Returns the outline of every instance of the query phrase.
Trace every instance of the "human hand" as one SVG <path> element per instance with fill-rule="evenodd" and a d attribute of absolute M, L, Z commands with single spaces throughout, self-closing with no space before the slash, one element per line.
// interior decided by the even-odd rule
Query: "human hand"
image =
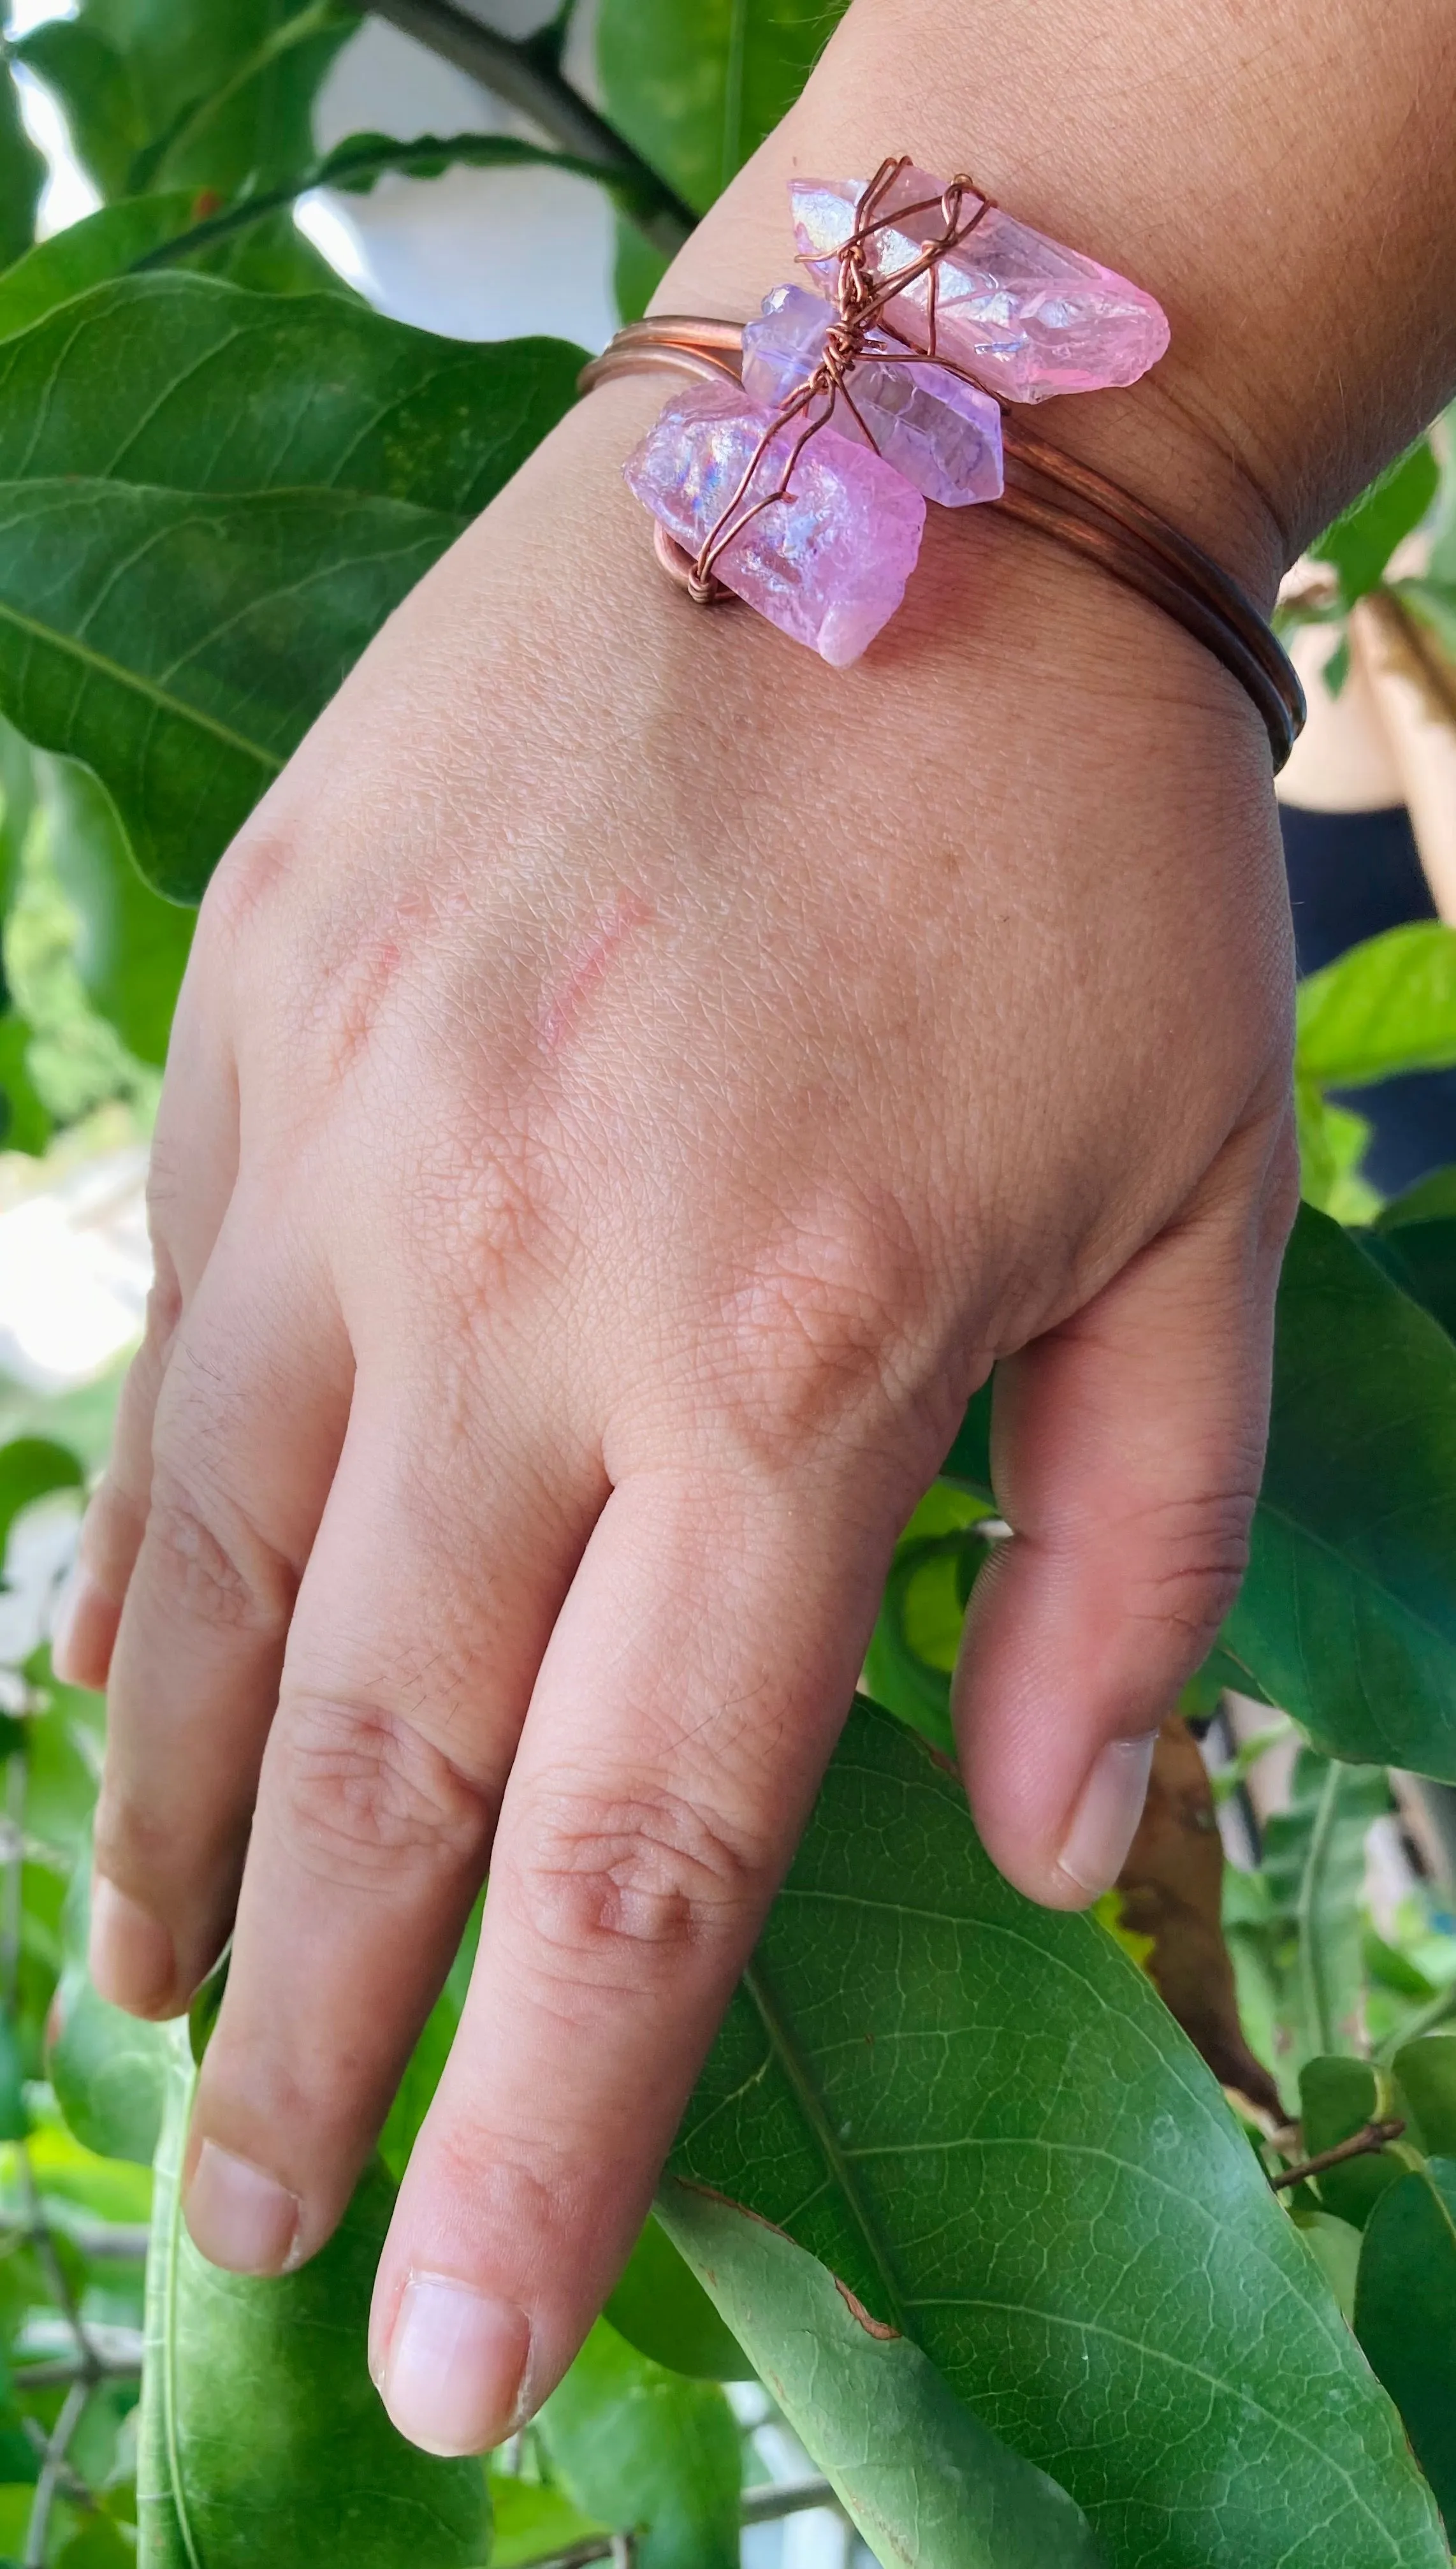
<path fill-rule="evenodd" d="M 93 1962 L 103 1992 L 144 2014 L 180 2009 L 237 1919 L 229 1988 L 200 2078 L 188 2155 L 187 2220 L 217 2262 L 267 2272 L 312 2254 L 340 2213 L 488 1864 L 492 1896 L 462 2034 L 406 2176 L 375 2299 L 374 2356 L 396 2421 L 437 2449 L 493 2442 L 551 2387 L 625 2257 L 693 2075 L 794 1843 L 858 1670 L 892 1542 L 992 1359 L 999 1356 L 996 1488 L 1016 1532 L 979 1583 L 957 1700 L 968 1785 L 991 1854 L 1032 1897 L 1075 1905 L 1112 1878 L 1137 1815 L 1143 1742 L 1213 1633 L 1238 1574 L 1262 1448 L 1274 1275 L 1290 1205 L 1287 931 L 1263 730 L 1232 681 L 1150 607 L 985 512 L 934 517 L 906 607 L 863 666 L 839 675 L 735 612 L 700 614 L 658 578 L 617 467 L 654 406 L 640 385 L 613 385 L 575 414 L 384 632 L 225 861 L 204 908 L 168 1072 L 152 1185 L 160 1283 L 108 1479 L 91 1512 L 64 1657 L 112 1693 Z M 1193 372 L 1142 413 L 1118 406 L 1126 478 L 1256 578 L 1278 542 L 1241 476 L 1238 436 Z M 672 300 L 741 311 L 772 274 L 742 247 L 743 188 L 699 235 Z M 951 166 L 927 111 L 890 138 Z M 852 79 L 861 129 L 883 122 L 886 84 Z M 1085 236 L 1158 285 L 1112 230 Z"/>

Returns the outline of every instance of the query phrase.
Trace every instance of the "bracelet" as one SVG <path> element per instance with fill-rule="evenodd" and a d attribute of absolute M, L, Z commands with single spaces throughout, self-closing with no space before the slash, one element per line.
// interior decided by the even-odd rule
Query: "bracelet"
<path fill-rule="evenodd" d="M 1018 222 L 962 178 L 945 185 L 896 159 L 869 182 L 791 182 L 799 258 L 833 298 L 791 284 L 774 288 L 754 323 L 663 314 L 627 325 L 580 374 L 582 392 L 619 375 L 664 372 L 689 378 L 623 470 L 652 513 L 657 559 L 699 603 L 735 593 L 839 667 L 856 659 L 899 604 L 917 551 L 927 498 L 949 506 L 988 504 L 1093 560 L 1167 612 L 1221 661 L 1256 703 L 1281 768 L 1306 717 L 1299 677 L 1266 619 L 1220 564 L 1131 494 L 1027 429 L 1009 406 L 1136 380 L 1167 346 L 1168 326 L 1155 300 L 1111 270 Z"/>

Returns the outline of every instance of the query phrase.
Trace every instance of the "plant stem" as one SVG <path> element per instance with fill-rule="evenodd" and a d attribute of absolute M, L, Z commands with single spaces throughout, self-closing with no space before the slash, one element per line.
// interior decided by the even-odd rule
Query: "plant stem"
<path fill-rule="evenodd" d="M 1337 2029 L 1331 2020 L 1330 1999 L 1324 1967 L 1322 1899 L 1324 1874 L 1333 1842 L 1342 1777 L 1341 1765 L 1331 1758 L 1321 1786 L 1313 1820 L 1308 1855 L 1300 1885 L 1296 1913 L 1298 1940 L 1298 1972 L 1305 2031 L 1315 2053 L 1328 2054 L 1335 2050 Z"/>
<path fill-rule="evenodd" d="M 44 2569 L 52 2508 L 70 2444 L 91 2393 L 92 2383 L 82 2378 L 71 2386 L 46 2448 L 36 2486 L 27 2532 L 23 2569 Z"/>
<path fill-rule="evenodd" d="M 744 2492 L 740 2505 L 740 2522 L 745 2525 L 769 2522 L 809 2509 L 839 2506 L 835 2492 L 829 2480 L 817 2477 L 805 2480 L 770 2484 Z M 620 2560 L 621 2535 L 591 2537 L 562 2550 L 524 2564 L 524 2569 L 587 2569 L 594 2562 Z"/>
<path fill-rule="evenodd" d="M 1403 2118 L 1390 2119 L 1368 2123 L 1341 2142 L 1271 2177 L 1270 2184 L 1275 2190 L 1293 2186 L 1301 2181 L 1358 2156 L 1375 2152 L 1401 2136 L 1406 2127 Z"/>
<path fill-rule="evenodd" d="M 682 245 L 698 218 L 684 200 L 565 80 L 557 67 L 552 41 L 511 39 L 486 26 L 452 0 L 369 0 L 371 13 L 391 23 L 481 82 L 503 101 L 521 110 L 566 152 L 607 166 L 629 181 L 641 207 L 633 218 L 652 245 L 670 256 Z"/>

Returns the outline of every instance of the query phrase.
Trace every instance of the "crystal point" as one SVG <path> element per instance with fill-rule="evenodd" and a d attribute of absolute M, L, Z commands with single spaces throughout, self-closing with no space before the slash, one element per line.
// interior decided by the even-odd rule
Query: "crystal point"
<path fill-rule="evenodd" d="M 1102 264 L 1044 235 L 993 204 L 963 243 L 938 262 L 936 294 L 936 346 L 1005 399 L 1026 402 L 1133 383 L 1164 353 L 1170 339 L 1167 318 L 1153 296 Z M 864 181 L 806 180 L 789 183 L 796 241 L 811 274 L 833 294 L 841 248 L 853 229 Z M 930 210 L 875 233 L 871 246 L 871 270 L 880 277 L 912 261 L 940 226 L 934 201 Z M 885 319 L 911 341 L 926 344 L 928 284 L 923 276 L 888 305 Z M 910 166 L 892 183 L 876 210 L 890 215 L 941 193 L 942 182 Z"/>
<path fill-rule="evenodd" d="M 867 441 L 926 498 L 951 508 L 994 499 L 1003 491 L 1000 409 L 990 396 L 943 367 L 917 360 L 892 362 L 893 342 L 878 336 L 849 376 L 850 402 L 839 400 L 832 415 L 835 429 L 861 445 Z M 761 318 L 746 324 L 743 336 L 745 390 L 775 410 L 810 378 L 822 355 L 834 308 L 822 297 L 794 284 L 776 286 L 764 299 Z"/>
<path fill-rule="evenodd" d="M 838 667 L 855 661 L 898 607 L 918 550 L 926 504 L 881 455 L 826 426 L 811 439 L 793 467 L 790 495 L 743 524 L 745 510 L 776 487 L 803 423 L 791 423 L 774 436 L 734 517 L 739 526 L 713 563 L 722 582 L 776 625 Z M 629 486 L 684 551 L 695 556 L 735 496 L 759 442 L 772 427 L 775 413 L 728 382 L 696 384 L 671 399 L 623 469 Z"/>

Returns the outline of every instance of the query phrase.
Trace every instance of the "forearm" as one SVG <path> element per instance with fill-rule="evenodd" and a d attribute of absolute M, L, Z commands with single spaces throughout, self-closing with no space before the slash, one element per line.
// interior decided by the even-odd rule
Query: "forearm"
<path fill-rule="evenodd" d="M 1103 8 L 1093 0 L 855 0 L 799 104 L 746 168 L 674 265 L 658 299 L 663 308 L 743 311 L 788 268 L 790 248 L 783 184 L 790 169 L 866 174 L 895 150 L 945 176 L 962 169 L 1019 215 L 1129 274 L 1160 297 L 1173 323 L 1172 348 L 1151 379 L 1127 392 L 1057 401 L 1047 429 L 1135 488 L 1268 595 L 1282 563 L 1435 413 L 1456 382 L 1456 31 L 1447 0 L 1271 1 L 1256 11 L 1229 0 Z"/>

